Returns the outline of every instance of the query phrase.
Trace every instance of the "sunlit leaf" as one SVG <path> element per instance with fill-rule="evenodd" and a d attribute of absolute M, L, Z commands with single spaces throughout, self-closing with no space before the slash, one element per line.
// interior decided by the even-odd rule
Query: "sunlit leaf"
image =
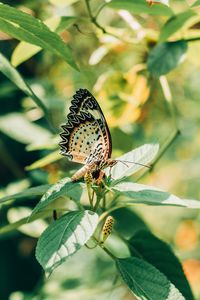
<path fill-rule="evenodd" d="M 34 55 L 39 52 L 42 48 L 38 46 L 22 41 L 17 45 L 12 54 L 11 60 L 11 64 L 16 67 L 17 66 L 23 62 L 27 60 Z M 60 21 L 60 17 L 57 16 L 44 21 L 44 24 L 49 27 L 50 30 L 54 31 L 58 25 Z"/>
<path fill-rule="evenodd" d="M 30 224 L 28 224 L 28 223 L 21 226 L 20 227 L 18 230 L 23 233 L 29 236 L 38 238 L 41 234 L 46 228 L 47 227 L 47 223 L 45 221 L 41 220 L 36 220 Z M 19 221 L 20 219 L 28 217 L 31 213 L 31 209 L 27 207 L 14 207 L 9 209 L 7 214 L 8 220 L 11 224 L 12 223 Z"/>
<path fill-rule="evenodd" d="M 76 64 L 72 56 L 71 50 L 69 48 L 61 39 L 58 35 L 50 30 L 41 20 L 37 19 L 32 16 L 14 8 L 14 7 L 0 3 L 0 30 L 12 36 L 17 39 L 33 44 L 51 52 L 62 57 L 71 67 L 77 69 Z"/>
<path fill-rule="evenodd" d="M 27 151 L 44 150 L 45 149 L 50 150 L 54 149 L 58 147 L 59 140 L 59 136 L 57 134 L 56 136 L 52 136 L 51 139 L 44 141 L 40 143 L 39 143 L 36 141 L 32 144 L 27 145 L 26 148 Z"/>
<path fill-rule="evenodd" d="M 122 0 L 124 1 L 118 0 L 114 0 L 109 3 L 108 4 L 109 7 L 117 9 L 124 9 L 129 11 L 133 13 L 134 14 L 143 14 L 143 13 L 151 15 L 156 15 L 171 16 L 173 13 L 171 9 L 165 5 L 159 4 L 161 5 L 155 5 L 151 6 L 145 1 L 147 0 L 139 0 L 135 1 L 129 0 Z"/>
<path fill-rule="evenodd" d="M 157 154 L 159 149 L 159 145 L 157 144 L 146 144 L 144 145 L 139 147 L 127 153 L 120 157 L 116 158 L 116 160 L 120 162 L 118 162 L 112 167 L 111 171 L 111 175 L 114 180 L 118 180 L 131 175 L 138 171 L 142 168 L 144 168 L 145 167 L 138 164 L 148 165 L 153 159 L 154 159 Z M 105 170 L 107 176 L 109 176 L 110 172 L 109 168 Z"/>
<path fill-rule="evenodd" d="M 121 182 L 112 187 L 112 189 L 121 195 L 125 198 L 122 202 L 129 203 L 138 203 L 152 205 L 169 205 L 186 207 L 191 208 L 200 208 L 200 201 L 196 200 L 182 199 L 174 195 L 160 189 L 151 186 L 140 184 L 128 182 Z"/>
<path fill-rule="evenodd" d="M 192 6 L 193 7 L 200 6 L 200 0 L 198 0 L 194 2 Z"/>
<path fill-rule="evenodd" d="M 12 200 L 28 198 L 32 198 L 43 195 L 50 187 L 51 185 L 49 184 L 45 184 L 47 185 L 42 185 L 35 187 L 27 189 L 19 193 L 8 195 L 0 199 L 0 203 L 3 203 Z"/>
<path fill-rule="evenodd" d="M 173 42 L 166 42 L 157 44 L 151 51 L 149 54 L 147 64 L 149 72 L 153 75 L 157 77 L 166 74 L 175 68 L 183 61 L 185 54 L 187 50 L 187 43 L 183 40 L 179 40 L 181 41 Z"/>
<path fill-rule="evenodd" d="M 96 49 L 95 50 L 90 57 L 89 62 L 90 65 L 95 65 L 99 63 L 103 58 L 107 53 L 108 55 L 109 49 L 109 48 L 103 45 Z"/>
<path fill-rule="evenodd" d="M 62 6 L 60 7 L 68 6 L 79 1 L 80 0 L 49 0 L 50 3 L 56 6 Z"/>
<path fill-rule="evenodd" d="M 30 144 L 38 142 L 39 143 L 50 140 L 51 135 L 49 131 L 38 125 L 30 122 L 23 113 L 10 113 L 4 115 L 0 117 L 0 131 L 12 138 L 22 143 L 26 144 Z"/>
<path fill-rule="evenodd" d="M 29 188 L 30 186 L 30 181 L 27 177 L 26 179 L 23 179 L 8 183 L 9 184 L 5 187 L 1 187 L 0 190 L 0 197 L 2 197 L 2 198 L 8 195 L 15 194 L 15 193 L 19 193 L 24 190 Z"/>
<path fill-rule="evenodd" d="M 12 54 L 11 61 L 12 65 L 16 67 L 17 66 L 30 58 L 37 53 L 42 50 L 42 48 L 26 42 L 22 41 L 17 45 Z M 61 17 L 55 16 L 43 22 L 49 27 L 50 30 L 58 32 L 58 33 L 69 26 L 74 22 L 75 18 L 76 17 Z"/>
<path fill-rule="evenodd" d="M 98 221 L 98 215 L 91 211 L 74 211 L 66 214 L 54 222 L 44 231 L 39 240 L 36 249 L 36 257 L 39 262 L 47 273 L 51 273 L 54 269 L 64 262 L 68 257 L 72 255 L 76 252 L 85 244 L 95 231 Z"/>
<path fill-rule="evenodd" d="M 36 206 L 33 211 L 31 216 L 38 212 L 55 200 L 58 198 L 62 197 L 66 197 L 71 198 L 76 201 L 79 201 L 83 192 L 85 188 L 85 184 L 80 182 L 71 182 L 71 178 L 64 178 L 57 183 L 52 186 L 43 196 L 40 201 Z"/>
<path fill-rule="evenodd" d="M 196 15 L 192 10 L 188 10 L 184 12 L 183 12 L 171 17 L 164 25 L 161 30 L 160 35 L 160 41 L 164 41 L 166 40 L 172 35 L 182 28 L 188 20 L 192 17 Z"/>
<path fill-rule="evenodd" d="M 148 231 L 142 230 L 136 233 L 129 241 L 130 246 L 130 250 L 134 256 L 134 250 L 139 252 L 146 261 L 151 264 L 155 267 L 167 277 L 179 290 L 187 300 L 194 300 L 191 290 L 183 271 L 181 264 L 168 245 Z"/>
<path fill-rule="evenodd" d="M 169 0 L 154 0 L 156 1 L 152 0 L 146 0 L 147 2 L 148 3 L 152 5 L 153 4 L 163 4 L 169 6 Z"/>
<path fill-rule="evenodd" d="M 28 166 L 26 166 L 26 170 L 30 171 L 33 170 L 40 168 L 41 168 L 58 160 L 62 157 L 61 156 L 57 150 L 55 151 L 54 151 L 42 158 L 36 161 L 32 164 Z"/>
<path fill-rule="evenodd" d="M 52 216 L 52 211 L 47 211 L 49 212 L 44 212 L 37 214 L 31 219 L 31 221 L 29 217 L 26 217 L 22 218 L 15 222 L 1 226 L 0 230 L 0 234 L 7 234 L 14 231 L 18 230 L 23 226 L 29 223 L 32 223 L 39 219 L 46 218 Z M 43 224 L 41 228 L 43 228 L 43 229 L 47 227 L 46 224 L 44 227 L 43 225 L 46 223 L 43 223 Z M 40 231 L 40 235 L 38 229 L 38 233 L 40 236 L 42 230 Z M 31 229 L 31 224 L 30 227 Z M 39 229 L 39 227 L 37 228 Z"/>
<path fill-rule="evenodd" d="M 56 28 L 56 32 L 59 33 L 68 28 L 73 24 L 74 24 L 74 23 L 77 18 L 76 16 L 62 16 L 60 19 L 60 21 L 57 27 Z"/>
<path fill-rule="evenodd" d="M 116 264 L 120 274 L 122 278 L 127 285 L 133 293 L 137 298 L 137 299 L 150 300 L 182 300 L 186 299 L 171 282 L 167 279 L 165 275 L 160 272 L 160 271 L 150 264 L 139 258 L 133 257 L 128 257 L 130 258 L 116 259 Z"/>

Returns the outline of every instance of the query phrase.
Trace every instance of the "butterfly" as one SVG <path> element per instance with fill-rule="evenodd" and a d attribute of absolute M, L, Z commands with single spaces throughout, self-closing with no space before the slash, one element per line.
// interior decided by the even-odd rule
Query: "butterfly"
<path fill-rule="evenodd" d="M 60 135 L 62 140 L 59 144 L 61 148 L 60 154 L 68 157 L 69 160 L 85 165 L 72 176 L 72 181 L 76 181 L 83 177 L 87 173 L 98 173 L 98 179 L 101 180 L 104 174 L 103 169 L 109 166 L 113 166 L 117 161 L 111 159 L 112 147 L 112 142 L 110 132 L 106 121 L 102 111 L 97 101 L 91 93 L 86 89 L 79 89 L 73 97 L 67 118 L 67 123 L 61 126 L 63 131 Z"/>

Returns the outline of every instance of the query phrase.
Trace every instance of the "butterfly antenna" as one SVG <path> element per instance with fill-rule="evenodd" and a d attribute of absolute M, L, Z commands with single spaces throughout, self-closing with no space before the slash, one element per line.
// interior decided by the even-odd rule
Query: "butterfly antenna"
<path fill-rule="evenodd" d="M 121 162 L 122 163 L 128 167 L 129 166 L 125 163 L 131 163 L 145 167 L 150 169 L 151 167 L 151 166 L 136 162 L 131 161 L 119 160 L 115 160 Z"/>

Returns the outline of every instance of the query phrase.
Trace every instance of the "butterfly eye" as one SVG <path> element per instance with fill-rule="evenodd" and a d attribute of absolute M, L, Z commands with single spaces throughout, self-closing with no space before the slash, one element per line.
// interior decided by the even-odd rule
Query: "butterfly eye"
<path fill-rule="evenodd" d="M 114 222 L 114 220 L 112 216 L 108 216 L 106 219 L 106 220 L 103 226 L 102 233 L 102 242 L 105 242 L 109 235 L 111 234 Z"/>

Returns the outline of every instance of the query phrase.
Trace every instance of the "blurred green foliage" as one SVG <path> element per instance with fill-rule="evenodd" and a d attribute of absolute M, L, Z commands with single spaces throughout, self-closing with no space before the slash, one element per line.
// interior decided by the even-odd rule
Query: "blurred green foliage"
<path fill-rule="evenodd" d="M 20 31 L 10 20 L 13 27 L 9 31 L 5 29 L 5 19 L 9 23 L 6 9 L 0 13 L 0 48 L 2 55 L 0 65 L 0 100 L 1 104 L 0 117 L 0 197 L 7 197 L 5 202 L 1 202 L 0 219 L 1 229 L 7 228 L 0 236 L 0 296 L 1 300 L 42 299 L 110 299 L 134 299 L 130 293 L 120 282 L 112 261 L 100 250 L 93 251 L 83 248 L 72 258 L 55 271 L 48 281 L 44 281 L 42 271 L 34 256 L 36 240 L 46 226 L 46 222 L 37 221 L 17 230 L 13 227 L 4 227 L 28 216 L 34 206 L 51 184 L 66 176 L 71 176 L 79 166 L 61 157 L 58 152 L 60 125 L 65 122 L 70 100 L 75 91 L 81 87 L 86 88 L 93 92 L 102 107 L 111 132 L 113 143 L 113 158 L 123 154 L 145 143 L 158 142 L 164 147 L 170 145 L 156 164 L 152 172 L 142 176 L 140 183 L 152 185 L 164 189 L 184 198 L 199 199 L 200 127 L 199 100 L 200 72 L 199 68 L 200 32 L 200 1 L 157 1 L 165 4 L 148 5 L 145 1 L 114 0 L 107 4 L 101 1 L 63 0 L 50 0 L 32 1 L 24 0 L 15 2 L 7 0 L 3 2 L 41 20 L 62 38 L 55 41 L 53 33 L 45 27 L 45 35 L 39 36 L 41 42 L 36 41 L 34 45 L 26 43 L 28 34 L 25 30 L 34 30 L 20 20 L 24 31 Z M 115 211 L 114 216 L 121 235 L 129 237 L 138 229 L 148 228 L 158 237 L 170 244 L 181 261 L 187 277 L 192 287 L 196 299 L 200 299 L 200 246 L 199 211 L 176 207 L 134 205 L 131 210 Z M 119 245 L 117 237 L 111 236 L 109 246 L 123 257 L 127 254 L 127 248 Z M 125 225 L 130 213 L 132 217 L 130 223 L 132 231 Z M 61 43 L 68 45 L 67 52 L 63 53 Z M 39 23 L 35 24 L 35 35 L 39 33 Z M 143 173 L 132 176 L 134 182 Z M 55 44 L 60 54 L 56 55 Z M 19 197 L 8 196 L 18 193 Z M 32 186 L 29 193 L 24 191 Z M 91 6 L 89 11 L 87 5 L 88 1 Z M 49 37 L 50 45 L 45 44 Z M 182 134 L 177 135 L 178 128 Z M 79 69 L 73 68 L 76 63 Z M 11 34 L 14 26 L 15 34 Z M 97 13 L 99 18 L 93 18 Z"/>

